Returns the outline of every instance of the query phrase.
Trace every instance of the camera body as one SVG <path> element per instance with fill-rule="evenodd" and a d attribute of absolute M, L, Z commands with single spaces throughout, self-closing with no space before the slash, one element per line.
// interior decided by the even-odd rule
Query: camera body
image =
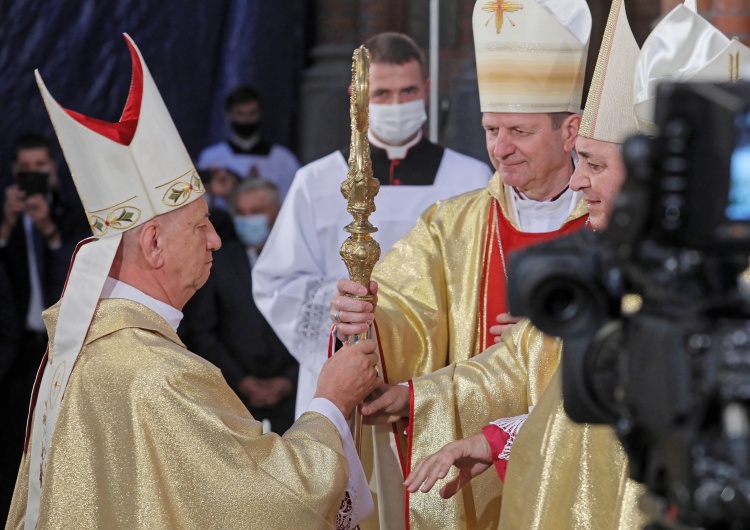
<path fill-rule="evenodd" d="M 623 154 L 629 177 L 621 194 L 622 199 L 609 227 L 607 237 L 613 244 L 634 246 L 648 239 L 661 245 L 716 253 L 735 250 L 750 251 L 750 83 L 722 84 L 700 83 L 691 84 L 664 83 L 658 87 L 655 119 L 661 133 L 657 138 L 634 137 L 625 144 Z"/>
<path fill-rule="evenodd" d="M 631 476 L 668 505 L 682 523 L 710 528 L 747 528 L 750 524 L 750 307 L 739 278 L 748 265 L 750 253 L 750 84 L 661 84 L 657 93 L 656 122 L 661 132 L 659 138 L 632 137 L 622 146 L 628 175 L 606 231 L 600 233 L 584 232 L 515 253 L 509 261 L 509 306 L 512 314 L 528 316 L 540 330 L 564 338 L 562 365 L 564 408 L 574 422 L 613 424 L 629 458 Z M 622 302 L 634 295 L 640 296 L 640 308 L 632 312 Z"/>

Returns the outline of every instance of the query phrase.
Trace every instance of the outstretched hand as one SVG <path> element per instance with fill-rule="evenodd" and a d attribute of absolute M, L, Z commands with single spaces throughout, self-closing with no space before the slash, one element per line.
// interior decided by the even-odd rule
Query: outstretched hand
<path fill-rule="evenodd" d="M 405 480 L 404 485 L 409 492 L 413 493 L 419 490 L 424 493 L 429 492 L 438 480 L 445 478 L 453 465 L 457 467 L 459 471 L 458 475 L 444 486 L 440 491 L 441 497 L 445 499 L 450 498 L 472 479 L 485 471 L 492 466 L 493 462 L 490 446 L 483 434 L 479 433 L 464 439 L 449 443 L 437 452 L 419 462 Z"/>
<path fill-rule="evenodd" d="M 368 396 L 360 407 L 364 423 L 370 425 L 392 423 L 401 419 L 409 416 L 410 394 L 408 386 L 383 384 Z"/>

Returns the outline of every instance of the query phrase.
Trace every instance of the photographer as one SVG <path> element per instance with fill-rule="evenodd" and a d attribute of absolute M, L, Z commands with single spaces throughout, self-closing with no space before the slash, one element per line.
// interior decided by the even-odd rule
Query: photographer
<path fill-rule="evenodd" d="M 43 309 L 53 304 L 60 298 L 72 254 L 77 242 L 91 234 L 79 202 L 71 204 L 63 200 L 60 190 L 57 168 L 49 143 L 44 137 L 29 134 L 18 137 L 14 143 L 14 160 L 11 168 L 15 183 L 5 188 L 0 227 L 0 259 L 9 279 L 12 310 L 19 325 L 20 344 L 1 364 L 7 368 L 0 381 L 0 398 L 5 405 L 0 420 L 4 428 L 0 465 L 0 514 L 7 513 L 23 447 L 28 398 L 31 393 L 34 378 L 47 346 L 47 335 L 41 315 Z"/>

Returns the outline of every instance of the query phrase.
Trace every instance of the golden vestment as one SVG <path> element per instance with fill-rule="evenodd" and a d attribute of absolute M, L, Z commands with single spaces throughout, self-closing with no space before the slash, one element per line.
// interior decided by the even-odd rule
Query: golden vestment
<path fill-rule="evenodd" d="M 497 171 L 485 189 L 473 191 L 434 204 L 421 215 L 414 228 L 395 244 L 374 269 L 373 278 L 379 285 L 376 319 L 380 346 L 389 383 L 398 383 L 435 371 L 452 363 L 468 359 L 481 352 L 480 315 L 487 302 L 480 300 L 482 271 L 484 267 L 488 224 L 494 197 L 500 206 L 500 214 L 516 227 L 509 216 L 505 190 Z M 585 202 L 580 201 L 566 220 L 566 224 L 587 215 Z M 493 322 L 496 315 L 489 315 Z"/>
<path fill-rule="evenodd" d="M 120 299 L 100 300 L 81 353 L 69 381 L 52 438 L 41 495 L 38 528 L 104 529 L 333 528 L 347 486 L 348 468 L 339 432 L 327 418 L 314 412 L 305 413 L 283 437 L 261 434 L 261 424 L 254 420 L 214 365 L 186 350 L 175 332 L 163 318 L 139 303 Z M 24 454 L 6 529 L 21 529 L 24 525 L 29 477 L 30 454 Z M 59 304 L 44 313 L 50 336 L 54 336 Z"/>
<path fill-rule="evenodd" d="M 496 172 L 486 188 L 438 202 L 423 213 L 412 230 L 397 243 L 375 267 L 372 278 L 379 283 L 378 300 L 376 311 L 377 335 L 386 381 L 393 384 L 429 374 L 453 363 L 467 360 L 481 352 L 486 321 L 497 316 L 484 314 L 488 304 L 483 298 L 483 281 L 488 249 L 488 228 L 495 226 L 490 221 L 495 199 L 501 214 L 517 229 L 508 212 L 505 190 L 500 175 Z M 473 521 L 498 518 L 501 490 L 499 478 L 489 476 L 469 492 L 447 501 L 419 493 L 420 501 L 409 500 L 410 528 L 462 528 Z M 404 470 L 456 438 L 425 436 L 411 444 L 413 454 L 409 455 L 399 426 L 389 435 L 386 431 L 392 427 L 375 427 L 374 432 L 376 457 L 377 492 L 380 505 L 384 502 L 394 511 L 403 513 L 397 503 L 405 494 L 398 465 Z M 502 393 L 515 403 L 526 400 L 528 383 L 525 371 L 523 377 L 509 375 L 516 386 L 502 389 Z M 487 410 L 484 423 L 464 420 L 455 436 L 460 437 L 477 433 L 488 422 L 502 416 Z M 587 215 L 585 203 L 580 201 L 566 220 L 566 226 Z M 382 455 L 395 450 L 399 461 L 386 466 Z M 381 526 L 388 529 L 405 527 L 384 523 L 381 510 Z M 501 265 L 495 264 L 493 273 L 502 275 Z M 441 424 L 450 422 L 447 417 L 440 420 Z M 509 403 L 508 410 L 516 409 Z"/>
<path fill-rule="evenodd" d="M 561 340 L 544 334 L 530 324 L 525 318 L 502 335 L 502 342 L 471 359 L 444 368 L 431 374 L 414 380 L 411 449 L 411 466 L 431 454 L 434 447 L 441 447 L 450 442 L 477 433 L 493 419 L 526 414 L 539 400 L 558 366 L 561 352 Z M 459 521 L 461 526 L 474 529 L 496 528 L 499 520 L 502 484 L 493 468 L 469 482 L 457 495 L 464 502 L 448 502 L 439 496 L 439 484 L 426 494 L 419 492 L 409 496 L 410 528 L 438 528 L 441 520 Z M 472 499 L 488 499 L 487 504 L 474 510 L 464 510 Z"/>
<path fill-rule="evenodd" d="M 557 372 L 546 391 L 518 434 L 512 447 L 506 477 L 500 524 L 500 528 L 509 530 L 524 529 L 534 530 L 561 529 L 594 530 L 640 530 L 648 522 L 638 508 L 638 498 L 646 489 L 628 477 L 628 461 L 619 441 L 610 426 L 573 423 L 563 411 L 561 373 Z"/>

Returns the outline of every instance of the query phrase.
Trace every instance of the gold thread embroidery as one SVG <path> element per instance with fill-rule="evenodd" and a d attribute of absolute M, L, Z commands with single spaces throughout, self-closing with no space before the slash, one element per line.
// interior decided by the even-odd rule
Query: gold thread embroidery
<path fill-rule="evenodd" d="M 581 123 L 579 129 L 579 135 L 586 138 L 593 138 L 596 128 L 601 100 L 604 89 L 605 76 L 608 69 L 609 61 L 612 50 L 612 45 L 620 13 L 622 0 L 614 0 L 607 22 L 590 88 Z"/>
<path fill-rule="evenodd" d="M 737 82 L 741 79 L 740 75 L 739 60 L 739 50 L 734 54 L 730 53 L 729 58 L 729 82 Z"/>
<path fill-rule="evenodd" d="M 523 9 L 523 5 L 518 2 L 514 2 L 501 0 L 497 0 L 485 3 L 482 7 L 482 10 L 489 13 L 493 13 L 484 25 L 488 26 L 494 15 L 495 23 L 495 30 L 498 35 L 501 31 L 506 16 L 508 20 L 512 26 L 516 25 L 508 15 L 510 13 Z"/>
<path fill-rule="evenodd" d="M 39 478 L 39 482 L 40 488 L 43 484 L 44 470 L 44 466 L 46 457 L 47 419 L 47 413 L 49 408 L 48 404 L 48 400 L 44 400 L 43 404 L 42 427 L 43 427 L 41 444 L 40 451 Z"/>
<path fill-rule="evenodd" d="M 162 201 L 166 206 L 175 207 L 185 204 L 193 192 L 200 194 L 204 193 L 205 189 L 201 180 L 194 168 L 190 173 L 189 181 L 179 180 L 186 175 L 182 175 L 167 183 L 156 187 L 156 189 L 169 185 L 163 196 Z"/>
<path fill-rule="evenodd" d="M 155 189 L 158 189 L 167 186 L 180 179 L 194 172 L 197 176 L 197 171 L 193 168 L 191 168 L 191 169 L 184 173 L 166 182 L 155 187 Z"/>
<path fill-rule="evenodd" d="M 573 59 L 561 59 L 564 60 L 573 60 L 580 63 L 580 55 L 584 49 L 583 45 L 577 44 L 553 43 L 555 44 L 543 43 L 500 42 L 494 41 L 489 41 L 475 44 L 475 50 L 479 52 L 485 52 L 489 53 L 500 52 L 507 52 L 511 53 L 522 52 L 530 54 L 554 54 L 554 59 L 550 60 L 556 63 L 558 56 L 569 55 L 573 55 Z M 517 60 L 523 64 L 527 63 L 530 58 L 523 58 L 523 60 Z M 489 60 L 494 62 L 494 59 Z"/>
<path fill-rule="evenodd" d="M 128 202 L 132 201 L 132 200 L 137 198 L 137 196 L 134 196 L 130 198 L 113 205 L 111 205 L 101 209 L 93 211 L 88 211 L 89 214 L 93 214 L 105 211 L 106 210 L 111 210 Z"/>
<path fill-rule="evenodd" d="M 125 206 L 123 207 L 117 207 L 110 211 L 106 217 L 91 215 L 89 220 L 92 230 L 96 236 L 103 236 L 108 231 L 110 227 L 119 230 L 127 230 L 137 223 L 141 215 L 141 210 L 132 206 Z"/>
<path fill-rule="evenodd" d="M 53 408 L 57 405 L 58 399 L 62 392 L 62 382 L 64 378 L 65 374 L 66 363 L 67 362 L 63 361 L 56 369 L 53 375 L 52 381 L 50 383 L 49 395 L 49 399 L 51 402 L 51 407 Z"/>
<path fill-rule="evenodd" d="M 488 239 L 487 252 L 484 263 L 485 269 L 485 275 L 483 288 L 484 294 L 482 301 L 482 309 L 480 321 L 480 347 L 479 351 L 484 351 L 489 346 L 486 342 L 490 315 L 488 315 L 489 285 L 490 275 L 490 271 L 493 265 L 492 258 L 494 247 L 494 235 L 495 224 L 488 223 Z M 497 199 L 492 198 L 495 208 L 495 215 L 497 212 L 496 207 Z"/>

